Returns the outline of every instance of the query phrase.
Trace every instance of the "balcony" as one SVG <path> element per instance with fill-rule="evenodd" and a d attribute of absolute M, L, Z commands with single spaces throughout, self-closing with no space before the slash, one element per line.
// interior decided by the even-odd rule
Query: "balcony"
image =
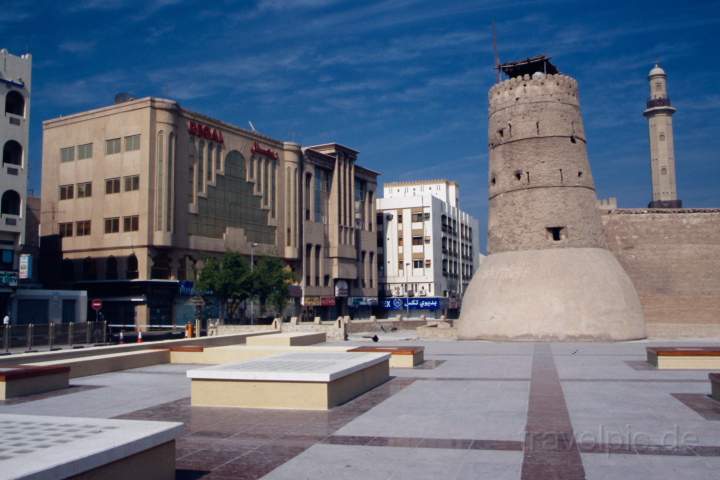
<path fill-rule="evenodd" d="M 647 109 L 658 107 L 670 107 L 671 103 L 670 98 L 657 98 L 655 99 L 649 99 L 646 104 Z"/>

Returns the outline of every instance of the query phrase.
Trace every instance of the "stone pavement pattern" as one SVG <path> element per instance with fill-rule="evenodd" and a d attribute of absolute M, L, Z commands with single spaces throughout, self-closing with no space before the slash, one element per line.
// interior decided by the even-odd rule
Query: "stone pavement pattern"
<path fill-rule="evenodd" d="M 647 342 L 570 344 L 412 341 L 425 346 L 426 363 L 420 368 L 391 370 L 392 380 L 344 405 L 326 412 L 211 408 L 190 407 L 188 365 L 163 365 L 77 379 L 72 389 L 0 404 L 0 412 L 174 421 L 184 422 L 184 432 L 177 444 L 177 478 L 234 479 L 314 479 L 318 478 L 377 479 L 493 479 L 574 478 L 604 479 L 653 478 L 716 479 L 720 470 L 720 402 L 711 399 L 706 370 L 671 371 L 650 369 L 644 361 Z"/>

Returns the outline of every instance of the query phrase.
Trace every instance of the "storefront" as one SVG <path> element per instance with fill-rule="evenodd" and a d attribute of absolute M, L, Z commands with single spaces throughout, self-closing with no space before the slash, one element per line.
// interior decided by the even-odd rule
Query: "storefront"
<path fill-rule="evenodd" d="M 379 302 L 377 297 L 348 297 L 348 304 L 352 318 L 368 318 L 373 314 L 373 310 L 378 307 Z"/>
<path fill-rule="evenodd" d="M 406 316 L 418 317 L 424 315 L 435 318 L 439 318 L 448 307 L 448 299 L 444 297 L 392 297 L 383 299 L 380 309 L 387 315 L 402 314 Z"/>

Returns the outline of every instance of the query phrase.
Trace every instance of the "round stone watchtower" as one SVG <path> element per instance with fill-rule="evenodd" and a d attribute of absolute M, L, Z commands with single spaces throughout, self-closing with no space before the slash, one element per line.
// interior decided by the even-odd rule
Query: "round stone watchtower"
<path fill-rule="evenodd" d="M 645 337 L 644 321 L 639 299 L 629 278 L 613 255 L 607 250 L 587 150 L 576 79 L 558 73 L 547 57 L 537 57 L 526 61 L 499 66 L 513 78 L 494 85 L 489 92 L 489 193 L 488 256 L 476 273 L 464 297 L 458 329 L 459 338 L 472 339 L 484 338 L 553 339 L 596 339 L 617 340 Z"/>

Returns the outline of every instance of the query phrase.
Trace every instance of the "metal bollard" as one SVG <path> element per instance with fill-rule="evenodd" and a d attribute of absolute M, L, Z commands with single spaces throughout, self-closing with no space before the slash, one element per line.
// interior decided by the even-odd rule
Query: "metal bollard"
<path fill-rule="evenodd" d="M 69 322 L 68 327 L 68 346 L 73 349 L 74 323 L 74 322 Z"/>
<path fill-rule="evenodd" d="M 107 321 L 103 321 L 102 324 L 102 343 L 104 346 L 107 342 Z"/>
<path fill-rule="evenodd" d="M 33 337 L 34 325 L 32 324 L 28 324 L 27 329 L 27 348 L 25 352 L 27 353 L 34 352 L 32 348 L 33 344 Z"/>
<path fill-rule="evenodd" d="M 3 355 L 7 355 L 10 354 L 9 347 L 10 349 L 10 330 L 11 326 L 9 324 L 4 326 L 4 332 L 3 336 L 4 336 L 3 340 L 4 350 Z"/>
<path fill-rule="evenodd" d="M 54 331 L 54 323 L 51 321 L 49 321 L 48 326 L 48 349 L 53 352 Z"/>
<path fill-rule="evenodd" d="M 92 334 L 91 322 L 87 321 L 86 322 L 86 344 L 91 344 L 91 332 Z"/>

